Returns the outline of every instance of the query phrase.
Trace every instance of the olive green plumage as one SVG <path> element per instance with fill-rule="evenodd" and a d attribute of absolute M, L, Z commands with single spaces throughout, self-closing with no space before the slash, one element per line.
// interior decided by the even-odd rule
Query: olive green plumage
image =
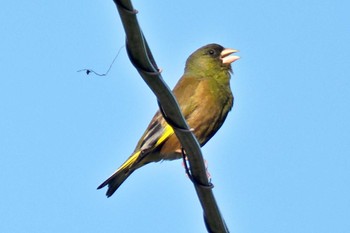
<path fill-rule="evenodd" d="M 189 125 L 194 131 L 194 133 L 200 144 L 202 146 L 215 134 L 222 125 L 233 105 L 233 96 L 230 87 L 230 81 L 231 63 L 238 59 L 238 56 L 228 56 L 238 51 L 231 49 L 227 49 L 217 44 L 210 44 L 200 48 L 190 55 L 186 62 L 185 71 L 183 75 L 174 88 L 173 92 L 178 102 L 182 112 Z M 152 162 L 157 162 L 163 160 L 171 160 L 181 158 L 181 146 L 173 130 L 166 122 L 158 110 L 137 145 L 133 153 L 119 169 L 109 178 L 98 187 L 99 190 L 108 184 L 107 197 L 111 196 L 132 172 L 146 164 Z"/>

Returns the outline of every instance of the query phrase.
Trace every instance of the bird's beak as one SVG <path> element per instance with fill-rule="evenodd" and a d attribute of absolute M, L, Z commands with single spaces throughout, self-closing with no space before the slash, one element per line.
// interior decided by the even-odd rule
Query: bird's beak
<path fill-rule="evenodd" d="M 237 56 L 228 56 L 234 53 L 238 52 L 238 50 L 227 48 L 223 50 L 220 55 L 220 59 L 222 60 L 223 64 L 230 64 L 235 61 L 239 59 L 241 57 Z"/>

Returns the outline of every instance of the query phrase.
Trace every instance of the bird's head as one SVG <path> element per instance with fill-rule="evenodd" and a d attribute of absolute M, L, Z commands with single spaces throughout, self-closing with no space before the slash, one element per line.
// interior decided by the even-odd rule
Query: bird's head
<path fill-rule="evenodd" d="M 208 75 L 220 73 L 220 71 L 228 72 L 231 71 L 231 63 L 232 63 L 240 58 L 239 56 L 230 55 L 239 51 L 238 50 L 226 48 L 220 45 L 216 44 L 209 44 L 200 48 L 194 52 L 189 57 L 186 62 L 185 72 L 192 72 L 205 74 L 206 76 Z"/>

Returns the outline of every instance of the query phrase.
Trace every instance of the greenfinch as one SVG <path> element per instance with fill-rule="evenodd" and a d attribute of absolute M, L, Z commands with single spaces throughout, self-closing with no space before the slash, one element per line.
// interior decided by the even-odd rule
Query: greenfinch
<path fill-rule="evenodd" d="M 200 48 L 191 54 L 186 62 L 184 73 L 172 91 L 177 100 L 184 117 L 189 125 L 201 146 L 205 145 L 219 129 L 221 127 L 233 105 L 233 97 L 230 86 L 231 63 L 239 59 L 239 57 L 231 55 L 238 50 L 225 48 L 217 44 L 209 44 Z M 146 130 L 137 144 L 135 150 L 127 160 L 105 181 L 97 188 L 100 189 L 108 185 L 108 189 L 106 194 L 109 198 L 131 174 L 139 168 L 151 162 L 156 162 L 164 160 L 172 160 L 182 158 L 181 145 L 175 134 L 173 129 L 166 121 L 163 117 L 160 111 L 157 111 Z"/>

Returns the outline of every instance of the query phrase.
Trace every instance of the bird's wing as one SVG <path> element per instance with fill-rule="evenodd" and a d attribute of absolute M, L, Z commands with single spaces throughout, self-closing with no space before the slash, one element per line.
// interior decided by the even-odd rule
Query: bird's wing
<path fill-rule="evenodd" d="M 140 151 L 146 152 L 151 151 L 163 143 L 171 136 L 174 134 L 174 130 L 172 128 L 165 120 L 159 110 L 157 112 L 141 138 L 138 143 L 135 149 L 135 152 Z M 183 114 L 185 118 L 190 114 L 190 98 L 195 92 L 196 86 L 198 86 L 199 79 L 185 77 L 183 76 L 179 81 L 173 90 L 174 94 L 177 99 Z"/>
<path fill-rule="evenodd" d="M 151 122 L 146 130 L 144 134 L 141 138 L 135 150 L 140 151 L 146 152 L 152 150 L 161 144 L 169 137 L 174 133 L 173 129 L 166 122 L 159 111 L 158 111 L 153 118 Z"/>

